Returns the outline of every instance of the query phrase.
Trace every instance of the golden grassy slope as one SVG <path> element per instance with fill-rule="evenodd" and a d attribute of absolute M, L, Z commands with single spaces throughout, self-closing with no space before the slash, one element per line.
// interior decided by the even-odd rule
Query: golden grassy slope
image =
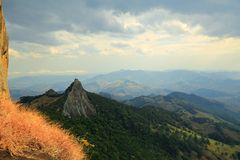
<path fill-rule="evenodd" d="M 50 124 L 43 116 L 36 112 L 24 109 L 9 101 L 4 100 L 0 100 L 0 150 L 6 151 L 12 155 L 18 157 L 22 157 L 32 159 L 47 159 L 70 160 L 81 160 L 86 158 L 82 150 L 82 147 L 77 143 L 76 139 L 67 132 L 63 130 L 58 126 L 54 124 Z"/>

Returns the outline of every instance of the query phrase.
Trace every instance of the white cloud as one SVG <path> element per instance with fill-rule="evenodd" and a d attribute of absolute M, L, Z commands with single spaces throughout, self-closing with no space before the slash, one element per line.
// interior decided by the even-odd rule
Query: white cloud
<path fill-rule="evenodd" d="M 186 23 L 183 22 L 179 20 L 171 20 L 169 21 L 164 21 L 162 24 L 163 27 L 167 30 L 176 29 L 176 33 L 175 31 L 176 34 L 180 32 L 192 34 L 197 34 L 201 32 L 202 31 L 202 27 L 200 25 L 194 26 L 190 26 Z"/>
<path fill-rule="evenodd" d="M 162 66 L 165 69 L 173 67 L 179 68 L 198 69 L 214 69 L 214 67 L 224 69 L 236 68 L 236 62 L 231 60 L 240 53 L 240 37 L 228 37 L 214 36 L 206 34 L 208 30 L 205 25 L 195 22 L 192 17 L 187 15 L 174 13 L 165 9 L 160 8 L 146 11 L 139 14 L 135 14 L 128 12 L 117 12 L 113 10 L 101 10 L 100 15 L 104 15 L 105 19 L 108 19 L 108 25 L 120 28 L 121 32 L 110 32 L 106 30 L 98 32 L 80 33 L 82 32 L 73 32 L 65 30 L 56 30 L 50 33 L 49 37 L 58 43 L 54 45 L 46 45 L 35 43 L 26 43 L 14 42 L 10 54 L 15 58 L 21 59 L 34 58 L 63 57 L 70 65 L 74 59 L 82 62 L 80 63 L 75 62 L 74 67 L 83 65 L 87 68 L 91 64 L 98 63 L 96 59 L 100 57 L 112 57 L 106 60 L 102 58 L 105 64 L 114 61 L 118 62 L 117 58 L 121 57 L 124 66 L 131 67 L 129 60 L 130 58 L 132 63 L 136 63 L 140 69 L 145 69 L 147 65 L 161 69 Z M 25 74 L 46 74 L 52 71 L 41 70 L 33 73 L 30 72 Z M 83 56 L 88 57 L 89 63 L 81 61 Z M 223 63 L 227 56 L 232 57 Z M 54 71 L 56 73 L 65 73 L 61 71 Z M 74 24 L 73 25 L 77 30 L 78 26 Z M 140 62 L 139 57 L 145 60 Z M 194 14 L 193 17 L 199 17 Z M 98 70 L 98 65 L 95 69 Z M 162 65 L 157 63 L 162 63 Z"/>
<path fill-rule="evenodd" d="M 9 51 L 9 53 L 12 58 L 19 59 L 25 59 L 32 58 L 36 59 L 44 57 L 43 56 L 42 54 L 33 52 L 26 52 L 22 53 L 14 49 L 10 48 Z"/>
<path fill-rule="evenodd" d="M 19 59 L 23 58 L 23 56 L 16 50 L 10 48 L 9 51 L 9 55 L 12 57 Z"/>

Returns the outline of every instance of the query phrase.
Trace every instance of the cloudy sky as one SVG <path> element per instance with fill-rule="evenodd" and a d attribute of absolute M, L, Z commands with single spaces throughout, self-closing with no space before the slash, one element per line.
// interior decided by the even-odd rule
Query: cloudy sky
<path fill-rule="evenodd" d="M 49 74 L 77 74 L 107 72 L 123 69 L 135 69 L 154 70 L 177 69 L 200 70 L 240 70 L 240 0 L 203 0 L 199 1 L 191 0 L 79 0 L 4 0 L 4 8 L 10 40 L 10 75 L 15 76 Z"/>

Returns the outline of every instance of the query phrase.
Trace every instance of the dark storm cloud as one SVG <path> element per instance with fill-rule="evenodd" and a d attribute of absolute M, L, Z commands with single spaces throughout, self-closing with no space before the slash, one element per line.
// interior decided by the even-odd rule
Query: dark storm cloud
<path fill-rule="evenodd" d="M 110 14 L 129 13 L 135 15 L 139 15 L 152 9 L 153 8 L 164 8 L 173 13 L 177 13 L 176 18 L 185 19 L 194 24 L 199 24 L 206 28 L 205 33 L 210 35 L 225 36 L 240 36 L 240 22 L 237 15 L 240 13 L 240 2 L 237 0 L 203 0 L 199 1 L 189 0 L 121 0 L 41 0 L 5 0 L 5 12 L 10 30 L 10 38 L 13 40 L 32 42 L 44 44 L 57 44 L 58 42 L 54 40 L 50 33 L 54 31 L 61 30 L 84 34 L 102 32 L 111 32 L 118 33 L 125 32 L 124 28 L 119 22 L 112 18 Z M 185 16 L 177 16 L 179 15 L 187 15 Z"/>
<path fill-rule="evenodd" d="M 124 11 L 138 12 L 145 11 L 149 9 L 154 8 L 159 6 L 162 7 L 178 12 L 191 14 L 194 13 L 208 13 L 232 11 L 239 11 L 240 8 L 238 0 L 202 0 L 198 1 L 190 0 L 130 0 L 126 1 L 120 0 L 84 0 L 88 6 L 90 6 L 94 8 L 113 8 L 118 9 Z"/>
<path fill-rule="evenodd" d="M 21 40 L 30 42 L 43 43 L 50 43 L 54 44 L 53 40 L 49 33 L 54 31 L 61 30 L 65 30 L 71 32 L 78 32 L 82 33 L 95 32 L 105 31 L 112 32 L 121 32 L 122 30 L 117 21 L 111 20 L 107 13 L 100 11 L 96 9 L 86 7 L 85 2 L 75 1 L 68 1 L 68 2 L 60 0 L 56 1 L 50 0 L 41 1 L 35 0 L 28 1 L 30 0 L 12 0 L 8 1 L 5 1 L 5 12 L 8 23 L 10 30 L 10 37 L 14 40 Z"/>

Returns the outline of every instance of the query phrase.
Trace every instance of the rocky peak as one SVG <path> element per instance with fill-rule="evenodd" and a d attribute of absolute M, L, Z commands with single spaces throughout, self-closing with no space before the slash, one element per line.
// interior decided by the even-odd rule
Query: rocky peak
<path fill-rule="evenodd" d="M 9 98 L 9 93 L 8 89 L 7 80 L 8 74 L 7 76 L 8 70 L 8 38 L 6 30 L 5 21 L 3 13 L 2 4 L 2 0 L 0 0 L 0 98 Z"/>
<path fill-rule="evenodd" d="M 51 97 L 57 97 L 59 95 L 55 90 L 51 89 L 49 90 L 45 93 L 46 96 Z"/>
<path fill-rule="evenodd" d="M 65 93 L 65 94 L 69 94 L 71 91 L 75 89 L 76 90 L 78 90 L 82 92 L 83 90 L 84 92 L 84 90 L 81 83 L 78 79 L 75 79 L 66 90 Z"/>
<path fill-rule="evenodd" d="M 75 79 L 73 83 L 69 86 L 65 92 L 66 98 L 67 96 L 66 101 L 64 105 L 63 110 L 64 115 L 65 115 L 71 118 L 82 116 L 87 117 L 91 116 L 96 114 L 96 111 L 94 107 L 89 100 L 86 92 L 83 88 L 81 82 L 77 79 Z"/>

